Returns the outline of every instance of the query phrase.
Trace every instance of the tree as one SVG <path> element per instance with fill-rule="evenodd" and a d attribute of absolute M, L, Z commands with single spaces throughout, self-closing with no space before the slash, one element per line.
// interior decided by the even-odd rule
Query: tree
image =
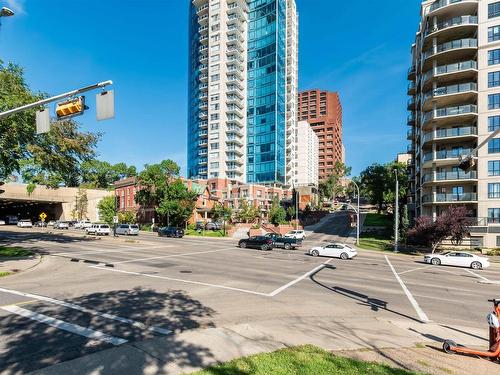
<path fill-rule="evenodd" d="M 128 166 L 124 163 L 120 163 L 113 165 L 105 161 L 94 160 L 89 160 L 82 163 L 82 184 L 90 188 L 104 189 L 108 189 L 112 187 L 114 182 L 129 177 L 133 177 L 137 175 L 135 166 Z"/>
<path fill-rule="evenodd" d="M 415 226 L 408 232 L 408 237 L 412 244 L 430 246 L 433 254 L 437 248 L 445 239 L 449 238 L 455 244 L 459 244 L 465 237 L 469 235 L 469 220 L 468 215 L 469 213 L 465 207 L 450 207 L 448 211 L 439 216 L 434 220 L 430 217 L 420 217 L 416 219 Z"/>
<path fill-rule="evenodd" d="M 325 198 L 330 201 L 334 200 L 337 196 L 345 194 L 345 189 L 344 178 L 350 175 L 351 171 L 351 167 L 348 167 L 344 164 L 340 162 L 336 162 L 333 168 L 333 172 L 331 172 L 327 179 L 319 183 L 319 192 L 322 199 L 321 200 Z"/>
<path fill-rule="evenodd" d="M 137 219 L 136 218 L 136 212 L 132 211 L 125 211 L 123 212 L 118 212 L 118 222 L 121 224 L 135 224 Z"/>
<path fill-rule="evenodd" d="M 49 132 L 38 136 L 35 130 L 35 109 L 21 112 L 0 120 L 0 179 L 5 178 L 14 173 L 21 173 L 24 182 L 44 184 L 50 187 L 57 187 L 61 185 L 75 187 L 79 185 L 81 172 L 80 167 L 81 163 L 94 157 L 96 145 L 101 134 L 79 132 L 79 125 L 71 119 L 64 120 L 53 123 Z M 0 112 L 38 101 L 47 95 L 31 92 L 25 81 L 23 70 L 19 66 L 12 64 L 5 66 L 0 60 Z"/>
<path fill-rule="evenodd" d="M 401 239 L 406 245 L 408 237 L 408 232 L 410 224 L 408 210 L 408 206 L 404 205 L 402 209 L 401 219 L 400 236 Z"/>
<path fill-rule="evenodd" d="M 155 210 L 160 216 L 162 222 L 173 226 L 183 226 L 192 214 L 196 204 L 197 193 L 188 190 L 184 184 L 179 178 L 173 182 L 168 184 L 167 185 L 165 195 L 161 198 L 159 206 Z"/>
<path fill-rule="evenodd" d="M 216 222 L 222 221 L 227 222 L 231 220 L 232 214 L 232 210 L 230 207 L 226 207 L 220 204 L 216 204 L 212 209 L 211 212 L 212 216 L 212 220 Z"/>
<path fill-rule="evenodd" d="M 98 205 L 97 205 L 99 217 L 101 221 L 103 221 L 111 226 L 113 223 L 113 219 L 115 215 L 115 197 L 113 196 L 109 196 L 102 198 Z"/>
<path fill-rule="evenodd" d="M 286 212 L 284 208 L 280 205 L 279 197 L 275 197 L 273 200 L 272 205 L 269 212 L 269 220 L 272 224 L 277 225 L 283 224 L 285 222 L 286 218 Z"/>
<path fill-rule="evenodd" d="M 252 222 L 256 219 L 260 217 L 260 213 L 259 208 L 254 206 L 254 205 L 249 203 L 246 199 L 242 198 L 240 198 L 238 204 L 238 209 L 236 215 L 237 220 L 241 222 L 247 223 Z"/>
<path fill-rule="evenodd" d="M 294 220 L 296 217 L 296 212 L 295 207 L 291 206 L 289 206 L 286 211 L 288 219 L 290 220 Z"/>
<path fill-rule="evenodd" d="M 87 193 L 85 189 L 78 188 L 77 194 L 75 198 L 75 204 L 73 212 L 73 216 L 76 220 L 80 221 L 86 218 L 87 217 L 88 201 Z"/>

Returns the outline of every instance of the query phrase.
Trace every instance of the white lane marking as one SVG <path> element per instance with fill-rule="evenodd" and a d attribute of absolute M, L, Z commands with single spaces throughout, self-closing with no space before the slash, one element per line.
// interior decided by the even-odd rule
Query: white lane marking
<path fill-rule="evenodd" d="M 95 248 L 95 250 L 79 251 L 72 251 L 59 253 L 49 254 L 52 255 L 58 256 L 69 255 L 86 255 L 97 254 L 118 253 L 122 252 L 127 253 L 131 252 L 127 250 L 135 250 L 139 251 L 150 250 L 156 250 L 165 248 L 169 248 L 174 247 L 169 245 L 165 245 L 161 246 L 141 247 L 133 247 L 111 248 L 103 248 L 99 249 Z M 78 247 L 81 248 L 83 247 Z"/>
<path fill-rule="evenodd" d="M 145 261 L 149 260 L 162 259 L 178 257 L 182 257 L 192 255 L 211 253 L 233 250 L 237 250 L 236 248 L 230 247 L 232 248 L 228 248 L 213 250 L 211 250 L 195 252 L 185 253 L 173 254 L 161 256 L 150 257 L 146 258 L 132 259 L 124 261 L 116 262 L 112 262 L 114 266 L 115 265 L 129 263 Z"/>
<path fill-rule="evenodd" d="M 480 283 L 489 284 L 500 284 L 500 281 L 495 281 L 489 280 L 489 279 L 478 274 L 470 270 L 466 269 L 466 271 L 473 275 L 481 280 Z"/>
<path fill-rule="evenodd" d="M 117 321 L 131 325 L 138 328 L 147 330 L 158 333 L 165 334 L 170 334 L 172 331 L 161 328 L 153 326 L 147 326 L 143 323 L 139 322 L 112 314 L 106 313 L 102 313 L 94 310 L 88 309 L 82 306 L 48 297 L 4 288 L 0 288 L 0 292 L 3 292 L 30 298 L 62 306 L 68 308 L 76 310 L 93 315 Z"/>
<path fill-rule="evenodd" d="M 424 269 L 427 269 L 435 266 L 431 265 L 429 266 L 421 267 L 414 269 L 409 270 L 398 273 L 400 275 L 406 274 L 412 272 Z"/>
<path fill-rule="evenodd" d="M 198 285 L 211 287 L 223 289 L 235 291 L 251 294 L 269 297 L 269 294 L 265 293 L 248 290 L 239 288 L 229 287 L 229 286 L 213 284 L 182 279 L 163 276 L 147 274 L 146 273 L 127 271 L 108 268 L 104 268 L 96 266 L 88 266 L 92 268 L 105 271 L 114 272 L 138 276 L 143 276 L 147 277 L 160 279 L 167 280 L 184 283 Z"/>
<path fill-rule="evenodd" d="M 385 255 L 385 258 L 395 277 L 398 282 L 418 315 L 420 320 L 424 323 L 429 323 L 430 321 L 425 313 L 420 307 L 400 277 L 395 270 L 387 255 Z"/>
<path fill-rule="evenodd" d="M 128 341 L 121 338 L 108 335 L 98 331 L 83 327 L 79 325 L 70 323 L 41 314 L 13 305 L 9 306 L 3 307 L 1 309 L 27 318 L 50 326 L 55 328 L 73 333 L 92 339 L 103 341 L 117 346 L 125 343 Z"/>
<path fill-rule="evenodd" d="M 273 292 L 269 293 L 269 296 L 273 297 L 277 295 L 292 286 L 308 277 L 316 272 L 321 269 L 325 267 L 325 265 L 332 261 L 332 257 L 330 259 L 301 276 L 282 286 L 273 291 Z"/>

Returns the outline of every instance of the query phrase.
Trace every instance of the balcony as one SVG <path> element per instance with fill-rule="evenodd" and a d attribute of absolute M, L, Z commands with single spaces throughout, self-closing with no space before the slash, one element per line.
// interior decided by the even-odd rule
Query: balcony
<path fill-rule="evenodd" d="M 208 82 L 208 75 L 207 73 L 203 73 L 199 75 L 199 80 L 202 82 Z"/>
<path fill-rule="evenodd" d="M 458 60 L 468 60 L 475 57 L 477 50 L 477 39 L 471 38 L 464 39 L 459 39 L 437 45 L 438 47 L 427 50 L 423 55 L 425 63 L 423 70 L 429 69 L 432 65 L 432 60 L 437 60 L 438 65 L 448 64 Z"/>
<path fill-rule="evenodd" d="M 203 44 L 207 44 L 208 42 L 208 35 L 203 35 L 205 36 L 201 36 L 199 39 L 199 42 Z"/>
<path fill-rule="evenodd" d="M 477 96 L 478 90 L 476 82 L 468 82 L 470 83 L 465 83 L 439 87 L 431 91 L 424 94 L 423 99 L 423 110 L 425 111 L 431 109 L 434 102 L 441 107 L 453 106 L 451 105 L 467 102 L 473 102 L 477 100 Z"/>
<path fill-rule="evenodd" d="M 208 14 L 204 14 L 206 15 L 203 15 L 198 18 L 198 22 L 200 25 L 204 25 L 204 24 L 208 23 L 208 18 L 209 18 Z"/>
<path fill-rule="evenodd" d="M 416 74 L 416 68 L 417 67 L 413 66 L 411 67 L 410 67 L 407 73 L 407 76 L 408 80 L 415 80 Z"/>
<path fill-rule="evenodd" d="M 441 16 L 449 14 L 453 15 L 458 14 L 471 14 L 477 11 L 478 4 L 478 0 L 437 0 L 430 6 L 428 16 Z"/>
<path fill-rule="evenodd" d="M 422 198 L 422 202 L 425 204 L 431 204 L 452 203 L 457 203 L 457 202 L 461 203 L 468 202 L 470 203 L 477 202 L 477 193 L 463 193 L 461 194 L 445 194 L 423 195 Z"/>
<path fill-rule="evenodd" d="M 408 115 L 407 120 L 407 125 L 412 126 L 416 125 L 415 124 L 415 115 L 412 113 Z"/>
<path fill-rule="evenodd" d="M 233 134 L 230 135 L 229 134 L 226 140 L 226 143 L 230 144 L 232 143 L 237 144 L 241 146 L 243 145 L 242 139 L 241 138 L 243 137 Z"/>
<path fill-rule="evenodd" d="M 199 116 L 202 119 L 207 119 L 208 117 L 208 111 L 200 111 Z"/>
<path fill-rule="evenodd" d="M 452 37 L 466 37 L 472 35 L 477 31 L 478 21 L 478 16 L 466 15 L 462 16 L 454 17 L 438 23 L 434 27 L 434 25 L 429 24 L 429 28 L 425 32 L 425 37 L 428 38 L 427 40 L 429 44 L 433 40 L 429 37 L 437 37 L 445 39 L 449 39 Z"/>
<path fill-rule="evenodd" d="M 454 165 L 458 163 L 458 157 L 467 155 L 474 149 L 470 148 L 457 148 L 459 149 L 444 150 L 436 151 L 435 153 L 431 152 L 424 154 L 422 159 L 423 163 L 422 167 L 427 168 L 431 167 L 433 163 L 440 166 L 453 164 Z"/>
<path fill-rule="evenodd" d="M 416 92 L 416 85 L 415 81 L 411 81 L 408 85 L 407 94 L 410 95 L 414 95 Z"/>
<path fill-rule="evenodd" d="M 466 173 L 462 171 L 451 171 L 447 172 L 440 172 L 433 174 L 432 173 L 424 174 L 422 178 L 422 183 L 445 182 L 451 182 L 472 180 L 473 181 L 477 180 L 477 172 L 473 171 Z"/>
<path fill-rule="evenodd" d="M 197 13 L 198 15 L 203 14 L 206 12 L 208 13 L 209 6 L 210 5 L 207 4 L 203 5 L 197 9 Z"/>
<path fill-rule="evenodd" d="M 407 109 L 413 111 L 415 108 L 416 102 L 414 97 L 413 97 L 409 99 L 408 100 L 407 105 Z"/>
<path fill-rule="evenodd" d="M 208 101 L 203 101 L 201 102 L 200 103 L 199 108 L 200 110 L 204 110 L 208 109 Z"/>
<path fill-rule="evenodd" d="M 237 14 L 230 14 L 227 18 L 227 22 L 225 22 L 229 25 L 234 24 L 240 24 L 242 23 L 242 19 L 241 15 Z"/>
<path fill-rule="evenodd" d="M 208 163 L 208 159 L 206 158 L 200 158 L 198 162 L 198 165 L 206 165 Z"/>
<path fill-rule="evenodd" d="M 452 138 L 477 138 L 477 128 L 468 126 L 466 127 L 456 127 L 445 129 L 437 129 L 435 133 L 433 132 L 429 132 L 424 134 L 423 141 L 424 144 L 431 141 L 436 140 L 446 140 L 447 142 Z"/>
<path fill-rule="evenodd" d="M 239 33 L 241 34 L 244 33 L 244 28 L 240 25 L 242 24 L 231 24 L 233 25 L 229 25 L 227 29 L 228 30 L 227 33 L 229 35 L 233 35 Z"/>
<path fill-rule="evenodd" d="M 204 32 L 208 32 L 208 26 L 204 25 L 204 26 L 199 27 L 198 32 L 201 34 L 206 33 Z"/>
<path fill-rule="evenodd" d="M 472 122 L 477 116 L 477 106 L 473 104 L 469 104 L 471 105 L 466 105 L 449 107 L 437 109 L 433 111 L 425 112 L 422 118 L 422 122 L 423 126 L 424 126 L 432 121 L 436 122 L 436 121 L 440 124 L 453 123 L 458 118 L 464 122 Z"/>
<path fill-rule="evenodd" d="M 202 131 L 198 131 L 200 132 L 198 133 L 200 138 L 204 138 L 208 136 L 208 131 L 206 130 L 200 130 Z"/>
<path fill-rule="evenodd" d="M 244 95 L 243 94 L 243 90 L 236 85 L 234 84 L 228 84 L 227 86 L 227 90 L 228 94 L 237 96 L 241 99 L 243 99 Z"/>
<path fill-rule="evenodd" d="M 199 57 L 199 61 L 202 65 L 203 64 L 208 61 L 208 54 L 201 54 Z"/>
<path fill-rule="evenodd" d="M 243 133 L 241 127 L 234 124 L 232 124 L 228 126 L 226 132 L 228 134 L 235 134 L 241 137 L 243 136 Z"/>
<path fill-rule="evenodd" d="M 414 153 L 415 151 L 415 147 L 413 143 L 408 145 L 407 146 L 407 152 L 410 153 Z"/>
<path fill-rule="evenodd" d="M 208 121 L 206 120 L 202 120 L 204 121 L 200 121 L 199 124 L 199 128 L 202 129 L 208 128 Z"/>
<path fill-rule="evenodd" d="M 431 86 L 432 81 L 436 80 L 438 84 L 445 84 L 449 82 L 460 80 L 465 80 L 474 81 L 477 76 L 477 62 L 473 60 L 465 61 L 446 65 L 442 65 L 430 70 L 425 73 L 422 80 L 424 87 L 424 91 L 430 84 Z"/>
<path fill-rule="evenodd" d="M 235 145 L 231 145 L 226 147 L 226 152 L 228 156 L 231 154 L 235 154 L 240 156 L 240 158 L 243 154 L 243 152 L 241 148 L 241 147 Z"/>
<path fill-rule="evenodd" d="M 407 131 L 407 140 L 412 140 L 414 137 L 415 133 L 413 129 L 411 129 Z"/>

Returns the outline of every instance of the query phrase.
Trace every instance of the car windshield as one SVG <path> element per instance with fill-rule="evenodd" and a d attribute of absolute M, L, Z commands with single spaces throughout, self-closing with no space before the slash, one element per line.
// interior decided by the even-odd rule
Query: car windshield
<path fill-rule="evenodd" d="M 130 228 L 135 229 L 139 229 L 138 225 L 131 225 Z"/>

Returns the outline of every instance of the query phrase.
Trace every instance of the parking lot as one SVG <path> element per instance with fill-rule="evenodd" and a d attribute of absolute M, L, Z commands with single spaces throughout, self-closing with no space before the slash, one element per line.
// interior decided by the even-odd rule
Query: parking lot
<path fill-rule="evenodd" d="M 486 333 L 485 316 L 491 308 L 486 299 L 499 296 L 500 268 L 497 263 L 487 270 L 474 271 L 449 267 L 435 267 L 421 263 L 422 259 L 401 255 L 364 252 L 351 261 L 306 256 L 304 251 L 317 243 L 307 240 L 302 249 L 294 251 L 276 250 L 266 252 L 249 249 L 238 249 L 235 240 L 190 238 L 181 239 L 148 237 L 134 238 L 104 238 L 97 240 L 65 235 L 44 236 L 17 231 L 0 232 L 0 240 L 16 245 L 36 248 L 45 253 L 42 263 L 33 270 L 3 279 L 0 288 L 0 333 L 5 339 L 0 345 L 0 352 L 6 360 L 0 371 L 31 370 L 113 347 L 160 338 L 177 347 L 175 353 L 185 352 L 205 356 L 207 348 L 183 348 L 174 336 L 184 331 L 214 327 L 236 328 L 245 325 L 264 332 L 275 340 L 291 340 L 311 342 L 331 343 L 333 349 L 342 339 L 353 347 L 363 341 L 391 344 L 390 330 L 386 337 L 353 337 L 337 332 L 324 331 L 325 325 L 364 320 L 395 324 L 412 332 L 412 340 L 438 340 L 442 338 L 425 334 L 424 323 L 445 327 L 453 339 L 454 332 L 477 339 Z M 39 349 L 48 345 L 55 345 L 65 350 L 52 351 Z"/>

